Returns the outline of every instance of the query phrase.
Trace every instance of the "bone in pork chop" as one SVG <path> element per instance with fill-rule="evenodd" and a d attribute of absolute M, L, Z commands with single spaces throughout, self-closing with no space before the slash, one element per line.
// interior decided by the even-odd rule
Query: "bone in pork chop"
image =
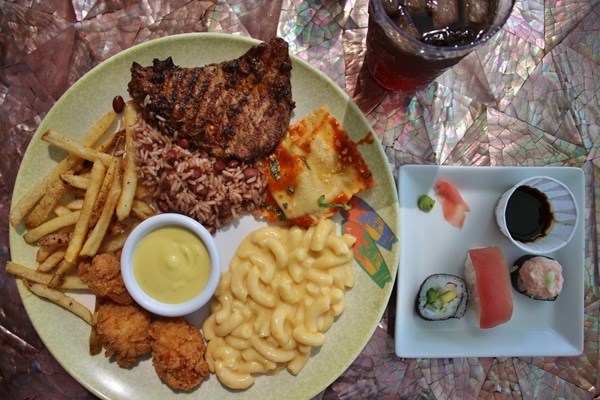
<path fill-rule="evenodd" d="M 131 69 L 132 77 L 128 85 L 129 92 L 133 99 L 141 108 L 147 120 L 156 122 L 159 129 L 168 135 L 188 139 L 192 148 L 200 150 L 222 159 L 234 158 L 244 161 L 249 161 L 270 153 L 287 131 L 294 105 L 290 78 L 292 69 L 287 42 L 280 38 L 275 38 L 255 46 L 239 58 L 198 68 L 183 68 L 175 65 L 170 57 L 163 61 L 154 58 L 152 66 L 144 67 L 134 62 Z"/>

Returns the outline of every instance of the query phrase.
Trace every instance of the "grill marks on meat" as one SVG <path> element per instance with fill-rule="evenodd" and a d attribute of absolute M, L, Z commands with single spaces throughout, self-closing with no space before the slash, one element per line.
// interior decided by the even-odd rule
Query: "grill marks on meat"
<path fill-rule="evenodd" d="M 154 121 L 165 134 L 187 139 L 192 147 L 222 159 L 234 158 L 244 161 L 250 161 L 270 153 L 287 131 L 294 105 L 290 78 L 292 66 L 288 51 L 288 45 L 282 38 L 275 38 L 251 48 L 247 53 L 237 59 L 197 68 L 183 68 L 175 65 L 170 57 L 162 61 L 155 59 L 149 68 L 134 62 L 131 69 L 132 77 L 127 88 L 133 99 L 142 109 L 147 120 Z"/>

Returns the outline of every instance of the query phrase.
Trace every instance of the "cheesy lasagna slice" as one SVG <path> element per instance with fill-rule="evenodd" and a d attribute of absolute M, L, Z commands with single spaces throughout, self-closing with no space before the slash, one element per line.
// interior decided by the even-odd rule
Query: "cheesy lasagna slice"
<path fill-rule="evenodd" d="M 373 186 L 373 178 L 368 165 L 358 150 L 357 145 L 341 127 L 336 118 L 325 108 L 321 107 L 311 114 L 290 126 L 287 134 L 273 152 L 265 166 L 268 175 L 266 216 L 270 221 L 281 220 L 300 226 L 311 226 L 347 207 L 350 199 L 354 194 Z"/>

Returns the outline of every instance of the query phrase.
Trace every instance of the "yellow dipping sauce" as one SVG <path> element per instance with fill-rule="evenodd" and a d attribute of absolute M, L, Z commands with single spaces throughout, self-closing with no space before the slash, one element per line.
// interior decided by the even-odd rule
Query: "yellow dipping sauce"
<path fill-rule="evenodd" d="M 133 268 L 135 277 L 143 291 L 157 300 L 165 303 L 174 304 L 186 302 L 198 294 L 205 286 L 208 280 L 210 272 L 210 260 L 207 248 L 202 241 L 196 234 L 185 228 L 177 226 L 163 226 L 152 231 L 141 240 L 135 251 L 133 259 Z"/>

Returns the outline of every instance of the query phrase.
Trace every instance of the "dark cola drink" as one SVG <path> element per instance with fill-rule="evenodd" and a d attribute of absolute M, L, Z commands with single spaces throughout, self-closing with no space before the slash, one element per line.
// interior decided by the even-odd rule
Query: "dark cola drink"
<path fill-rule="evenodd" d="M 369 71 L 375 80 L 386 89 L 393 91 L 413 92 L 425 87 L 447 69 L 455 64 L 476 48 L 484 43 L 499 30 L 509 16 L 515 0 L 369 0 L 369 19 L 366 60 Z"/>

